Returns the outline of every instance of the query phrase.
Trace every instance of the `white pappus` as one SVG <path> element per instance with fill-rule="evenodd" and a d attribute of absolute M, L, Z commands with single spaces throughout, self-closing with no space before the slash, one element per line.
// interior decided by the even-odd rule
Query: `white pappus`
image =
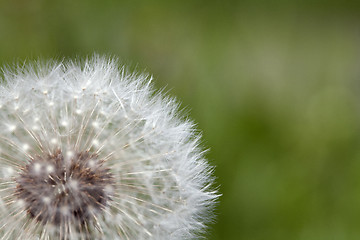
<path fill-rule="evenodd" d="M 212 209 L 219 196 L 213 186 L 212 169 L 204 157 L 204 151 L 200 146 L 200 137 L 191 121 L 180 116 L 176 100 L 153 90 L 150 77 L 144 74 L 128 73 L 124 67 L 119 67 L 118 61 L 110 58 L 95 56 L 81 62 L 71 61 L 39 63 L 4 71 L 0 91 L 0 239 L 126 239 L 191 239 L 199 237 L 212 217 Z"/>

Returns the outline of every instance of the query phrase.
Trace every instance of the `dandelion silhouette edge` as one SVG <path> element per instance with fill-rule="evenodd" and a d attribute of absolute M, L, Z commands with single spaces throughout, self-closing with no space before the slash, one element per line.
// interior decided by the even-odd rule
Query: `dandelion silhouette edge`
<path fill-rule="evenodd" d="M 82 62 L 70 61 L 32 64 L 12 70 L 4 70 L 0 94 L 0 238 L 5 239 L 193 239 L 206 229 L 206 224 L 212 220 L 212 209 L 219 195 L 213 188 L 212 169 L 204 157 L 204 151 L 200 146 L 200 137 L 191 121 L 180 116 L 177 101 L 153 90 L 151 78 L 144 74 L 130 73 L 114 59 L 95 56 Z"/>

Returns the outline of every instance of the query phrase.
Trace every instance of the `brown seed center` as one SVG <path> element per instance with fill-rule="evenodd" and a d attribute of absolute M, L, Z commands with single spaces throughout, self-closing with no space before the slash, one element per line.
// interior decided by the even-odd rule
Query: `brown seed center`
<path fill-rule="evenodd" d="M 17 179 L 16 195 L 19 199 L 24 200 L 26 209 L 30 217 L 42 223 L 61 224 L 70 221 L 76 221 L 83 225 L 92 220 L 94 215 L 102 211 L 107 205 L 110 198 L 110 194 L 107 190 L 113 183 L 113 176 L 107 168 L 103 166 L 103 161 L 98 159 L 97 155 L 86 152 L 76 152 L 72 157 L 65 159 L 61 150 L 57 150 L 54 154 L 43 157 L 39 156 L 34 157 L 23 169 Z"/>

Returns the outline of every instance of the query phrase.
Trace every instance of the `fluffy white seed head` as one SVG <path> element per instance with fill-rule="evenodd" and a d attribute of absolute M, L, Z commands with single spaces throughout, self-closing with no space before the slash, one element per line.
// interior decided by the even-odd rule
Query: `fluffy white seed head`
<path fill-rule="evenodd" d="M 0 89 L 0 235 L 1 239 L 191 239 L 197 237 L 212 218 L 211 211 L 218 194 L 212 188 L 211 168 L 203 156 L 204 151 L 199 147 L 200 136 L 196 134 L 193 123 L 179 117 L 177 102 L 153 91 L 149 76 L 128 73 L 113 60 L 96 56 L 82 63 L 70 62 L 40 64 L 19 68 L 14 71 L 5 71 Z"/>

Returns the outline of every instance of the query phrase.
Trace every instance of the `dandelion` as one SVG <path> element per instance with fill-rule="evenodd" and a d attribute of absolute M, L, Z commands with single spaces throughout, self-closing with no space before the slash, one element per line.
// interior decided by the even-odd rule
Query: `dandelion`
<path fill-rule="evenodd" d="M 175 100 L 153 91 L 150 77 L 140 74 L 129 73 L 123 68 L 119 68 L 116 60 L 96 56 L 83 62 L 39 63 L 12 71 L 5 70 L 0 90 L 0 239 L 176 239 L 193 239 L 204 230 L 211 219 L 211 210 L 218 195 L 212 188 L 212 171 L 204 157 L 204 151 L 199 146 L 200 138 L 192 122 L 179 116 L 178 105 Z"/>

